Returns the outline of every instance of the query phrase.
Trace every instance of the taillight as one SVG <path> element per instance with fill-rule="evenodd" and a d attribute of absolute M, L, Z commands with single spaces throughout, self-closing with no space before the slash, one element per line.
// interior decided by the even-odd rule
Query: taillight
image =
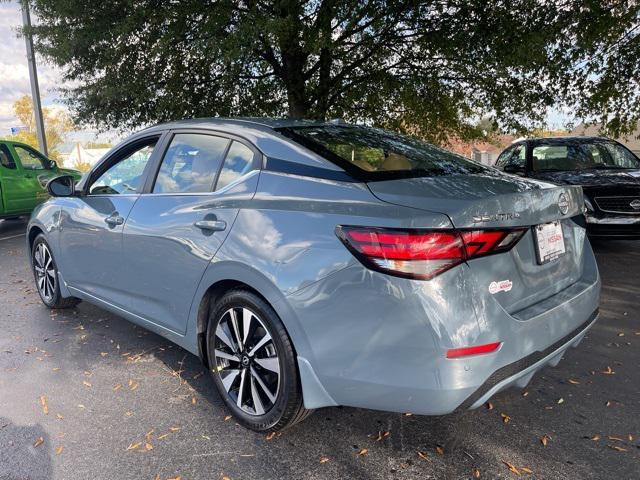
<path fill-rule="evenodd" d="M 466 230 L 419 230 L 413 229 L 401 230 L 371 227 L 337 226 L 336 233 L 348 249 L 367 267 L 390 274 L 407 278 L 427 280 L 465 261 L 476 257 L 503 252 L 512 248 L 525 233 L 526 228 L 508 229 Z"/>

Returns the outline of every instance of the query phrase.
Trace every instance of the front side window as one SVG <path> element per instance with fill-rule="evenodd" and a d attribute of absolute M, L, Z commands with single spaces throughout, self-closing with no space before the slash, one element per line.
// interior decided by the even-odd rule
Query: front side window
<path fill-rule="evenodd" d="M 89 190 L 90 194 L 130 194 L 139 193 L 142 187 L 144 171 L 156 145 L 158 139 L 153 139 L 148 142 L 140 146 L 133 151 L 127 154 L 104 172 L 92 183 Z"/>
<path fill-rule="evenodd" d="M 564 171 L 598 169 L 625 169 L 640 168 L 640 160 L 631 152 L 624 147 L 614 142 L 606 141 L 594 141 L 589 143 L 545 144 L 536 146 L 533 150 L 533 169 L 537 171 Z"/>
<path fill-rule="evenodd" d="M 18 145 L 14 145 L 14 149 L 22 165 L 23 169 L 28 170 L 43 170 L 47 169 L 48 161 L 38 153 L 34 150 L 23 147 Z"/>
<path fill-rule="evenodd" d="M 491 169 L 448 151 L 417 140 L 380 129 L 357 126 L 321 125 L 308 127 L 295 127 L 279 129 L 279 132 L 343 168 L 354 176 L 373 181 L 395 178 L 476 173 L 491 173 Z"/>
<path fill-rule="evenodd" d="M 6 145 L 2 144 L 0 147 L 0 164 L 2 167 L 15 170 L 16 169 L 16 165 Z"/>
<path fill-rule="evenodd" d="M 239 142 L 233 141 L 226 157 L 216 185 L 216 191 L 228 185 L 237 180 L 252 170 L 254 154 L 251 149 Z"/>
<path fill-rule="evenodd" d="M 229 142 L 226 138 L 203 134 L 176 134 L 173 138 L 163 160 L 154 185 L 153 193 L 193 193 L 212 192 L 213 184 Z"/>

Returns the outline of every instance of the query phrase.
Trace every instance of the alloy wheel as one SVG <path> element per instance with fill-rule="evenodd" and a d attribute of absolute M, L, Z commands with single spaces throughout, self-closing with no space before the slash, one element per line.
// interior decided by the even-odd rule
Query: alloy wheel
<path fill-rule="evenodd" d="M 53 259 L 48 247 L 45 243 L 39 243 L 36 247 L 34 254 L 34 268 L 36 275 L 37 287 L 41 295 L 47 303 L 53 300 L 56 290 L 56 273 Z"/>
<path fill-rule="evenodd" d="M 275 344 L 265 324 L 254 312 L 244 307 L 234 307 L 226 311 L 218 321 L 215 332 L 214 352 L 215 364 L 214 368 L 227 394 L 242 411 L 250 415 L 265 415 L 273 406 L 278 396 L 280 385 L 280 361 Z"/>

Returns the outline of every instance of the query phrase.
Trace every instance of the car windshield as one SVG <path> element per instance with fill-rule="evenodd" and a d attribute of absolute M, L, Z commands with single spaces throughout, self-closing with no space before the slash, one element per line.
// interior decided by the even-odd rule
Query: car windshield
<path fill-rule="evenodd" d="M 533 171 L 567 171 L 597 169 L 631 169 L 640 168 L 640 160 L 630 151 L 618 143 L 607 141 L 595 141 L 587 143 L 545 144 L 535 146 L 532 153 Z"/>
<path fill-rule="evenodd" d="M 322 125 L 278 129 L 279 132 L 311 150 L 344 169 L 354 177 L 368 181 L 425 176 L 478 173 L 489 172 L 488 168 L 445 150 L 420 141 L 379 129 L 359 126 Z"/>

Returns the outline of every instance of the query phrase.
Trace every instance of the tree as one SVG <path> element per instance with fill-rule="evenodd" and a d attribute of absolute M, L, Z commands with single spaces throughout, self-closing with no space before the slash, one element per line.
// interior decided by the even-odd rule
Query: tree
<path fill-rule="evenodd" d="M 630 15 L 611 9 L 605 21 L 596 21 L 596 32 L 586 28 L 594 13 L 584 14 L 591 4 L 627 2 L 516 0 L 243 0 L 183 0 L 168 2 L 153 0 L 87 2 L 80 0 L 29 0 L 40 21 L 33 29 L 38 50 L 65 70 L 65 77 L 72 85 L 65 94 L 79 121 L 123 129 L 176 118 L 221 115 L 304 117 L 322 119 L 338 117 L 390 127 L 440 141 L 453 134 L 464 139 L 482 134 L 470 120 L 490 113 L 503 128 L 525 129 L 544 116 L 547 107 L 559 101 L 580 101 L 579 96 L 569 98 L 571 79 L 582 78 L 573 65 L 591 54 L 593 47 L 604 48 L 625 37 L 626 28 L 637 16 L 638 6 L 629 2 Z M 581 103 L 584 115 L 591 112 L 593 103 Z M 613 20 L 621 22 L 610 29 Z"/>
<path fill-rule="evenodd" d="M 68 115 L 63 111 L 57 111 L 47 107 L 43 107 L 43 117 L 49 157 L 55 160 L 60 160 L 60 155 L 56 148 L 64 142 L 64 136 L 73 129 L 73 123 Z M 35 121 L 32 98 L 28 95 L 24 95 L 13 104 L 14 112 L 20 124 L 26 128 L 10 138 L 13 140 L 22 142 L 37 148 L 39 148 L 36 132 Z"/>

